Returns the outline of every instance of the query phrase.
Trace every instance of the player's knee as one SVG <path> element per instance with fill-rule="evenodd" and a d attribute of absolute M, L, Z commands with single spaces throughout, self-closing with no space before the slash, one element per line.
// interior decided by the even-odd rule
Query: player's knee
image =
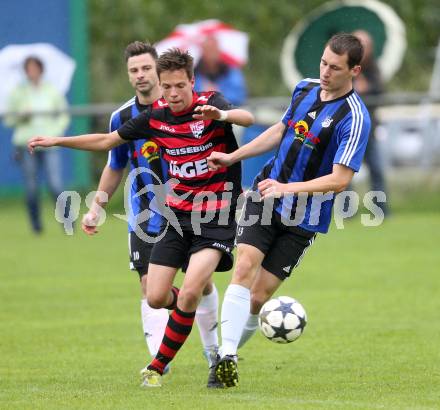
<path fill-rule="evenodd" d="M 195 289 L 187 288 L 188 289 L 182 288 L 179 293 L 178 301 L 178 305 L 187 309 L 192 309 L 192 307 L 196 307 L 201 296 L 199 291 Z"/>
<path fill-rule="evenodd" d="M 205 296 L 211 294 L 213 290 L 213 283 L 211 282 L 209 282 L 205 287 L 203 290 L 203 296 Z"/>
<path fill-rule="evenodd" d="M 252 280 L 254 273 L 256 269 L 253 262 L 250 258 L 245 256 L 237 260 L 237 264 L 233 274 L 235 283 L 244 284 Z"/>
<path fill-rule="evenodd" d="M 147 274 L 146 276 L 145 274 L 141 276 L 140 281 L 142 295 L 143 299 L 146 299 L 147 297 Z"/>
<path fill-rule="evenodd" d="M 149 306 L 154 309 L 159 309 L 164 307 L 167 306 L 167 294 L 162 295 L 153 293 L 147 291 L 147 301 Z"/>

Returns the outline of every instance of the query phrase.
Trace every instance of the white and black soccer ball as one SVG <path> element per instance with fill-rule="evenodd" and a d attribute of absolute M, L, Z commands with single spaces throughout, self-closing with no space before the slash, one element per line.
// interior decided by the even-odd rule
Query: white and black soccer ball
<path fill-rule="evenodd" d="M 303 332 L 307 322 L 307 317 L 304 307 L 296 300 L 287 296 L 280 296 L 266 302 L 262 307 L 259 314 L 259 327 L 263 335 L 270 340 L 277 343 L 289 343 L 298 339 Z"/>

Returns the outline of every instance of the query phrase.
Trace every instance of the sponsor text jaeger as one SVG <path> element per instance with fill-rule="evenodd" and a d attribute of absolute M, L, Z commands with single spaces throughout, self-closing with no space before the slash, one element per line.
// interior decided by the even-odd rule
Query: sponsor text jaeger
<path fill-rule="evenodd" d="M 208 173 L 209 171 L 206 158 L 201 160 L 187 162 L 182 164 L 178 164 L 177 161 L 171 161 L 169 165 L 169 170 L 170 174 L 177 177 L 190 178 Z"/>

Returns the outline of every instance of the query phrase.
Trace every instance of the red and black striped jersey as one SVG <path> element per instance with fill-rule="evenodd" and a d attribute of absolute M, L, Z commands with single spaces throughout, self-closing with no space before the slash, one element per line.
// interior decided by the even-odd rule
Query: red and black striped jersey
<path fill-rule="evenodd" d="M 238 148 L 231 123 L 213 120 L 195 120 L 193 116 L 195 107 L 207 104 L 214 106 L 222 110 L 228 110 L 233 107 L 219 92 L 194 92 L 192 104 L 187 110 L 178 113 L 172 112 L 164 99 L 160 99 L 153 103 L 151 107 L 127 122 L 118 130 L 118 134 L 124 139 L 130 140 L 137 139 L 152 139 L 161 149 L 161 155 L 168 163 L 168 176 L 178 181 L 167 196 L 167 205 L 176 210 L 185 212 L 198 211 L 219 211 L 228 208 L 234 213 L 238 197 L 241 192 L 241 167 L 239 163 L 213 171 L 208 168 L 207 157 L 214 151 L 230 153 Z"/>

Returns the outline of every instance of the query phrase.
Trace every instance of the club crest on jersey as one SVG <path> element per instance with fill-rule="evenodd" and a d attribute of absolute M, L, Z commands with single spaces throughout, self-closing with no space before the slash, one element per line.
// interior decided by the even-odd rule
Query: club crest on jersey
<path fill-rule="evenodd" d="M 328 128 L 331 124 L 333 122 L 333 118 L 332 118 L 329 116 L 327 116 L 324 120 L 323 122 L 322 120 L 321 126 L 324 128 Z"/>
<path fill-rule="evenodd" d="M 204 121 L 200 120 L 202 121 L 199 121 L 191 122 L 189 125 L 193 135 L 195 138 L 200 139 L 202 135 L 204 128 Z"/>

